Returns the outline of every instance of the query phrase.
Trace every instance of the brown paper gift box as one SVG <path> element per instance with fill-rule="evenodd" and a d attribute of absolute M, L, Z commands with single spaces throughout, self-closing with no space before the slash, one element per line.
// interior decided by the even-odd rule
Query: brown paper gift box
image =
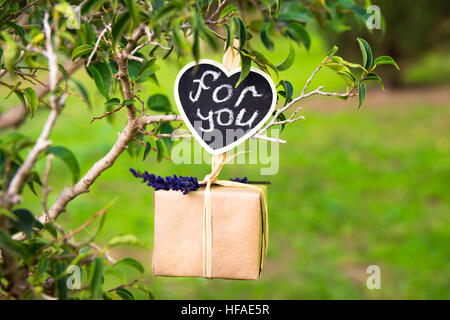
<path fill-rule="evenodd" d="M 237 187 L 211 186 L 212 221 L 212 278 L 241 279 L 258 279 L 263 266 L 267 248 L 267 210 L 262 210 L 266 200 L 266 188 L 260 185 L 265 199 L 262 201 L 260 192 L 252 189 Z M 153 274 L 160 276 L 203 276 L 203 221 L 204 187 L 196 191 L 184 195 L 178 191 L 168 191 L 160 190 L 155 192 L 154 229 Z"/>

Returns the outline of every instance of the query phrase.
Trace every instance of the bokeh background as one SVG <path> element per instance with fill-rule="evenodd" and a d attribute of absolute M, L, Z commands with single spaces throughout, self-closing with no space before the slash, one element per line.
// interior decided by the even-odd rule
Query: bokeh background
<path fill-rule="evenodd" d="M 151 261 L 153 238 L 153 191 L 133 178 L 127 169 L 131 167 L 164 176 L 175 174 L 202 177 L 209 172 L 209 165 L 176 165 L 167 160 L 158 164 L 153 153 L 143 162 L 141 153 L 135 160 L 125 153 L 118 159 L 113 167 L 101 175 L 88 193 L 71 202 L 58 222 L 74 229 L 116 197 L 97 240 L 103 245 L 119 234 L 133 234 L 139 239 L 140 245 L 111 249 L 111 255 L 117 258 L 129 256 L 136 258 L 146 267 L 145 281 L 158 299 L 429 299 L 450 299 L 450 293 L 450 120 L 450 61 L 448 32 L 439 34 L 434 28 L 449 28 L 448 18 L 432 16 L 429 29 L 432 45 L 414 43 L 422 36 L 418 31 L 425 27 L 413 11 L 428 16 L 429 9 L 410 9 L 408 21 L 398 17 L 400 10 L 383 8 L 387 1 L 380 6 L 386 18 L 387 31 L 384 38 L 378 30 L 367 36 L 375 55 L 391 54 L 400 65 L 400 73 L 390 66 L 382 66 L 388 87 L 385 92 L 375 85 L 370 87 L 364 106 L 358 111 L 356 98 L 346 101 L 330 98 L 314 98 L 304 102 L 302 113 L 307 119 L 287 126 L 280 136 L 289 142 L 280 146 L 280 171 L 274 176 L 260 176 L 260 165 L 226 165 L 221 174 L 221 178 L 246 176 L 253 180 L 271 180 L 269 195 L 270 242 L 267 265 L 259 281 L 208 280 L 197 278 L 166 278 L 151 276 Z M 113 121 L 101 120 L 90 123 L 91 118 L 104 112 L 103 99 L 95 90 L 95 84 L 81 71 L 74 76 L 86 84 L 94 102 L 91 111 L 79 100 L 71 96 L 52 135 L 53 144 L 67 146 L 76 154 L 83 174 L 109 150 L 124 125 L 125 117 L 124 110 L 115 115 Z M 362 29 L 339 36 L 323 32 L 311 24 L 312 44 L 310 51 L 296 46 L 296 64 L 279 76 L 294 83 L 295 94 L 299 94 L 306 80 L 334 42 L 338 43 L 344 57 L 354 57 L 355 62 L 361 62 L 355 35 L 366 35 Z M 171 97 L 174 79 L 179 69 L 187 60 L 161 64 L 159 80 L 162 85 L 144 84 L 143 97 L 160 91 Z M 71 183 L 71 178 L 62 162 L 55 159 L 50 179 L 55 190 L 50 195 L 50 201 L 54 200 L 62 187 Z M 325 85 L 327 90 L 343 90 L 346 84 L 331 72 L 323 70 L 310 87 Z M 36 138 L 48 113 L 43 107 L 33 118 L 20 127 L 19 131 Z M 366 286 L 366 267 L 374 264 L 381 267 L 381 290 L 369 290 Z M 412 47 L 399 52 L 389 49 L 392 33 L 400 34 L 400 28 L 409 28 L 408 35 L 418 32 L 417 36 L 396 40 Z M 277 48 L 274 53 L 258 47 L 276 62 L 284 59 L 289 45 L 284 39 L 277 39 Z M 24 205 L 37 214 L 41 211 L 40 197 L 26 190 Z M 2 89 L 0 107 L 2 112 L 18 102 L 12 97 L 5 100 L 7 92 Z M 205 49 L 203 57 L 221 61 L 221 55 Z M 95 224 L 78 236 L 83 237 L 95 231 Z M 38 163 L 38 170 L 42 173 L 45 160 Z"/>

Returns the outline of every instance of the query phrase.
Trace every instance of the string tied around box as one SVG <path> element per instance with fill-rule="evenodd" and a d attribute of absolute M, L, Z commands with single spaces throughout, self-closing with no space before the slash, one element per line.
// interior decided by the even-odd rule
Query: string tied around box
<path fill-rule="evenodd" d="M 262 271 L 267 253 L 268 238 L 267 207 L 267 194 L 263 188 L 249 184 L 234 181 L 224 180 L 218 180 L 217 178 L 224 164 L 228 162 L 243 152 L 239 152 L 227 157 L 225 153 L 217 155 L 212 155 L 211 164 L 211 173 L 207 174 L 200 184 L 205 184 L 203 215 L 203 228 L 202 232 L 203 246 L 202 255 L 203 277 L 212 279 L 213 239 L 212 209 L 211 200 L 211 185 L 213 184 L 228 187 L 237 187 L 251 189 L 256 191 L 259 193 L 261 201 L 262 229 L 261 227 L 262 237 L 260 260 L 260 272 Z"/>

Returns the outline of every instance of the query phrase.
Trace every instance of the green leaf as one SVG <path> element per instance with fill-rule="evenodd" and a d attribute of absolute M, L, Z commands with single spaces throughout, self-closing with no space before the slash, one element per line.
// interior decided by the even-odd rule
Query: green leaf
<path fill-rule="evenodd" d="M 349 86 L 353 86 L 353 85 L 356 81 L 356 79 L 354 75 L 349 71 L 345 70 L 341 70 L 343 71 L 337 71 L 338 74 L 346 81 Z"/>
<path fill-rule="evenodd" d="M 36 196 L 38 195 L 34 187 L 34 186 L 33 182 L 27 182 L 27 185 L 35 196 Z"/>
<path fill-rule="evenodd" d="M 285 115 L 282 113 L 280 113 L 277 117 L 276 121 L 278 122 L 279 121 L 285 121 L 286 119 Z M 284 130 L 285 126 L 286 123 L 282 123 L 281 126 L 280 134 L 283 130 Z"/>
<path fill-rule="evenodd" d="M 125 13 L 119 17 L 113 25 L 111 33 L 112 33 L 112 38 L 114 47 L 118 42 L 119 42 L 122 36 L 122 35 L 128 27 L 130 21 L 130 17 L 128 12 Z"/>
<path fill-rule="evenodd" d="M 333 56 L 331 59 L 331 61 L 336 63 L 344 65 L 351 68 L 360 69 L 366 70 L 362 65 L 354 63 L 351 63 L 345 60 L 341 57 L 337 56 Z"/>
<path fill-rule="evenodd" d="M 128 70 L 130 77 L 132 81 L 137 81 L 139 76 L 139 73 L 142 68 L 144 65 L 145 64 L 135 60 L 132 60 L 128 61 Z M 135 55 L 142 58 L 144 57 L 142 54 L 138 53 L 135 54 Z"/>
<path fill-rule="evenodd" d="M 282 5 L 281 0 L 275 0 L 276 6 L 275 17 L 278 17 L 280 13 L 280 10 Z"/>
<path fill-rule="evenodd" d="M 374 64 L 375 66 L 379 65 L 388 64 L 392 65 L 399 70 L 401 70 L 400 69 L 395 61 L 392 57 L 388 56 L 380 56 L 375 59 Z"/>
<path fill-rule="evenodd" d="M 334 45 L 332 49 L 327 53 L 326 57 L 329 58 L 333 57 L 336 52 L 337 52 L 339 48 L 335 45 Z"/>
<path fill-rule="evenodd" d="M 150 143 L 148 142 L 146 142 L 146 144 L 143 157 L 143 161 L 145 160 L 152 149 L 152 147 Z"/>
<path fill-rule="evenodd" d="M 58 235 L 58 231 L 57 230 L 54 226 L 54 225 L 50 223 L 46 223 L 44 226 L 44 230 L 48 231 L 53 237 L 54 238 L 56 239 Z"/>
<path fill-rule="evenodd" d="M 113 276 L 122 282 L 125 283 L 127 280 L 123 272 L 123 268 L 117 267 L 113 266 L 107 266 L 105 269 L 104 274 Z"/>
<path fill-rule="evenodd" d="M 122 104 L 123 106 L 127 106 L 133 104 L 134 104 L 135 100 L 134 102 L 134 99 L 127 99 L 123 101 Z"/>
<path fill-rule="evenodd" d="M 290 68 L 293 64 L 295 60 L 295 51 L 291 44 L 290 43 L 289 51 L 287 57 L 280 63 L 276 65 L 277 69 L 280 71 L 284 71 Z"/>
<path fill-rule="evenodd" d="M 146 271 L 145 270 L 141 263 L 136 260 L 132 258 L 125 258 L 121 260 L 114 264 L 114 266 L 122 265 L 126 265 L 131 267 L 135 269 L 140 273 L 142 274 Z"/>
<path fill-rule="evenodd" d="M 369 73 L 366 78 L 366 80 L 372 80 L 377 81 L 380 86 L 383 90 L 383 91 L 385 90 L 383 82 L 381 78 L 375 73 Z"/>
<path fill-rule="evenodd" d="M 242 49 L 244 46 L 247 39 L 247 30 L 245 25 L 242 19 L 238 17 L 234 17 L 233 20 L 234 24 L 235 22 L 236 29 L 238 33 L 239 46 L 239 50 L 243 50 Z"/>
<path fill-rule="evenodd" d="M 302 43 L 308 51 L 310 49 L 311 43 L 311 39 L 308 32 L 306 30 L 300 23 L 294 22 L 289 24 L 287 30 L 286 28 L 285 34 L 298 43 Z"/>
<path fill-rule="evenodd" d="M 35 171 L 31 171 L 28 175 L 27 180 L 28 182 L 32 182 L 36 183 L 40 185 L 42 185 L 42 183 L 39 174 Z"/>
<path fill-rule="evenodd" d="M 138 25 L 139 23 L 139 11 L 137 7 L 136 2 L 135 0 L 125 0 L 125 4 L 130 14 L 134 25 Z"/>
<path fill-rule="evenodd" d="M 304 23 L 308 22 L 311 18 L 311 14 L 306 11 L 302 12 L 296 11 L 291 11 L 287 12 L 283 12 L 278 15 L 278 19 L 276 20 L 288 22 L 292 21 Z"/>
<path fill-rule="evenodd" d="M 364 83 L 360 83 L 358 87 L 358 101 L 359 99 L 358 110 L 361 107 L 366 95 L 366 87 Z"/>
<path fill-rule="evenodd" d="M 0 68 L 2 68 L 2 60 L 3 54 L 3 50 L 0 46 Z"/>
<path fill-rule="evenodd" d="M 102 61 L 94 64 L 91 66 L 95 67 L 101 76 L 102 81 L 105 92 L 105 98 L 108 99 L 112 89 L 113 81 L 113 76 L 112 71 L 108 63 Z"/>
<path fill-rule="evenodd" d="M 162 58 L 164 60 L 169 57 L 173 50 L 175 46 L 173 43 Z"/>
<path fill-rule="evenodd" d="M 27 105 L 25 99 L 24 94 L 20 93 L 22 92 L 16 91 L 14 92 L 20 101 L 26 113 L 26 109 Z"/>
<path fill-rule="evenodd" d="M 250 54 L 253 59 L 264 71 L 268 73 L 267 67 L 270 67 L 276 74 L 278 78 L 278 70 L 274 64 L 265 56 L 262 53 L 255 50 L 251 50 Z"/>
<path fill-rule="evenodd" d="M 179 57 L 185 54 L 188 50 L 188 46 L 187 42 L 185 38 L 182 34 L 179 29 L 179 24 L 172 29 L 172 37 L 177 53 L 178 57 Z M 157 49 L 157 46 L 153 47 Z M 152 56 L 151 53 L 150 56 Z"/>
<path fill-rule="evenodd" d="M 170 1 L 166 3 L 163 3 L 163 1 L 152 1 L 152 6 L 154 6 L 154 10 L 156 11 L 157 10 L 156 14 L 152 17 L 151 22 L 154 25 L 160 24 L 162 21 L 163 25 L 164 23 L 168 23 L 173 15 L 176 15 L 179 11 L 180 13 L 182 9 L 186 4 L 186 2 L 178 1 Z M 158 3 L 158 6 L 155 6 L 156 3 Z"/>
<path fill-rule="evenodd" d="M 90 23 L 86 22 L 82 24 L 82 31 L 84 31 L 86 44 L 95 45 L 96 39 L 95 32 L 93 28 Z"/>
<path fill-rule="evenodd" d="M 372 66 L 373 61 L 373 57 L 371 49 L 369 45 L 365 40 L 361 38 L 357 38 L 361 51 L 363 59 L 363 65 L 366 70 L 370 70 L 370 69 Z"/>
<path fill-rule="evenodd" d="M 271 28 L 273 28 L 273 23 L 265 23 L 261 29 L 261 30 L 260 34 L 261 40 L 266 48 L 270 51 L 272 51 L 274 48 L 274 42 L 271 40 L 269 35 L 270 33 Z"/>
<path fill-rule="evenodd" d="M 12 78 L 15 74 L 14 73 L 14 66 L 18 59 L 20 55 L 20 51 L 17 42 L 13 40 L 9 34 L 5 31 L 1 32 L 6 41 L 6 45 L 4 51 L 4 59 L 6 68 Z"/>
<path fill-rule="evenodd" d="M 15 30 L 18 35 L 19 35 L 22 40 L 23 43 L 26 44 L 25 32 L 23 28 L 15 23 L 11 21 L 8 21 L 6 24 L 10 27 Z"/>
<path fill-rule="evenodd" d="M 346 72 L 351 73 L 349 68 L 346 66 L 342 64 L 333 62 L 327 62 L 323 64 L 323 65 L 333 70 L 338 73 L 341 72 Z"/>
<path fill-rule="evenodd" d="M 293 94 L 293 86 L 291 82 L 285 80 L 281 80 L 280 83 L 283 87 L 285 92 L 285 101 L 284 105 L 285 105 L 291 101 Z"/>
<path fill-rule="evenodd" d="M 235 86 L 236 87 L 238 87 L 241 82 L 246 78 L 250 71 L 251 67 L 251 60 L 248 56 L 241 53 L 240 55 L 241 57 L 241 68 L 240 77 L 238 81 Z"/>
<path fill-rule="evenodd" d="M 35 277 L 36 279 L 40 279 L 47 271 L 50 265 L 50 259 L 42 258 L 41 257 L 38 261 L 38 265 L 37 265 Z"/>
<path fill-rule="evenodd" d="M 148 98 L 147 103 L 147 107 L 152 110 L 160 112 L 171 112 L 171 106 L 169 98 L 166 95 L 162 94 L 153 94 Z"/>
<path fill-rule="evenodd" d="M 58 68 L 63 76 L 65 82 L 67 83 L 68 78 L 68 74 L 63 65 L 62 64 L 58 64 Z"/>
<path fill-rule="evenodd" d="M 226 40 L 224 50 L 225 51 L 230 47 L 232 46 L 234 36 L 231 32 L 230 26 L 228 24 L 224 24 L 223 27 L 225 28 L 226 34 Z"/>
<path fill-rule="evenodd" d="M 6 96 L 5 99 L 8 99 L 11 94 L 17 92 L 18 90 L 18 89 L 22 83 L 21 81 L 18 81 L 15 85 L 11 87 L 9 92 Z"/>
<path fill-rule="evenodd" d="M 66 272 L 66 263 L 63 261 L 56 261 L 55 264 L 56 278 L 55 280 L 56 284 L 55 284 L 57 295 L 60 301 L 61 300 L 66 300 L 68 295 L 67 277 Z"/>
<path fill-rule="evenodd" d="M 133 287 L 142 291 L 147 294 L 149 300 L 155 300 L 155 296 L 153 294 L 148 288 L 141 284 L 135 284 Z"/>
<path fill-rule="evenodd" d="M 85 101 L 87 104 L 89 109 L 92 109 L 92 105 L 90 99 L 88 91 L 86 89 L 82 83 L 75 79 L 71 78 L 72 81 L 78 89 L 82 97 Z"/>
<path fill-rule="evenodd" d="M 124 288 L 119 288 L 114 291 L 114 292 L 118 294 L 123 300 L 135 300 L 133 294 L 128 290 Z"/>
<path fill-rule="evenodd" d="M 139 76 L 143 75 L 146 72 L 153 69 L 154 66 L 156 61 L 156 58 L 151 58 L 151 59 L 147 61 L 143 64 L 141 66 L 138 75 Z"/>
<path fill-rule="evenodd" d="M 200 33 L 209 45 L 215 50 L 217 50 L 217 45 L 216 38 L 209 28 L 206 26 L 201 17 L 199 17 L 198 25 L 199 27 Z"/>
<path fill-rule="evenodd" d="M 18 241 L 12 240 L 7 233 L 6 233 L 2 230 L 0 230 L 0 247 L 5 250 L 12 254 L 13 254 L 19 257 L 26 257 L 28 253 L 26 248 L 24 244 Z"/>
<path fill-rule="evenodd" d="M 25 139 L 26 137 L 24 134 L 16 132 L 11 132 L 5 136 L 4 135 L 0 141 L 0 142 L 2 145 L 15 144 L 19 141 Z"/>
<path fill-rule="evenodd" d="M 228 4 L 221 12 L 219 16 L 219 19 L 221 19 L 228 15 L 234 14 L 237 10 L 236 6 L 233 4 Z"/>
<path fill-rule="evenodd" d="M 166 134 L 170 134 L 172 133 L 174 129 L 169 122 L 165 122 L 164 124 L 163 122 L 159 128 L 159 133 Z M 167 137 L 162 137 L 161 139 L 162 141 L 166 146 L 169 153 L 173 145 L 173 142 L 171 138 Z"/>
<path fill-rule="evenodd" d="M 86 57 L 91 53 L 94 48 L 92 45 L 88 44 L 83 44 L 79 46 L 74 48 L 72 52 L 72 60 L 74 60 L 79 57 Z"/>
<path fill-rule="evenodd" d="M 123 245 L 127 245 L 136 246 L 141 244 L 139 240 L 135 235 L 131 234 L 125 234 L 123 235 L 119 235 L 112 238 L 108 241 L 108 247 L 113 247 Z"/>
<path fill-rule="evenodd" d="M 30 237 L 34 226 L 35 226 L 36 220 L 32 213 L 29 210 L 25 209 L 17 209 L 12 212 L 17 218 L 17 222 L 15 223 L 19 229 L 25 233 L 28 238 Z"/>
<path fill-rule="evenodd" d="M 24 89 L 24 93 L 28 106 L 30 110 L 31 116 L 32 118 L 34 115 L 34 113 L 38 106 L 38 97 L 35 91 L 30 87 Z"/>
<path fill-rule="evenodd" d="M 94 80 L 97 87 L 97 88 L 103 96 L 107 99 L 109 99 L 109 94 L 105 86 L 105 84 L 102 76 L 98 70 L 94 65 L 90 65 L 88 68 L 89 73 L 91 74 Z"/>
<path fill-rule="evenodd" d="M 93 264 L 92 275 L 90 281 L 90 289 L 91 295 L 93 300 L 98 300 L 102 298 L 103 290 L 102 291 L 103 273 L 103 259 L 98 257 L 94 260 Z"/>
<path fill-rule="evenodd" d="M 131 157 L 134 160 L 139 153 L 142 147 L 140 143 L 134 140 L 129 142 L 127 150 L 128 153 Z M 143 136 L 141 135 L 137 135 L 136 138 L 140 141 L 144 140 L 143 139 Z"/>
<path fill-rule="evenodd" d="M 200 47 L 199 49 L 200 43 L 200 37 L 199 32 L 195 29 L 194 28 L 193 34 L 192 53 L 195 61 L 198 62 L 200 58 Z"/>
<path fill-rule="evenodd" d="M 158 163 L 161 162 L 164 156 L 164 147 L 162 141 L 158 139 L 158 140 L 154 141 L 156 142 L 157 160 Z"/>
<path fill-rule="evenodd" d="M 144 64 L 141 64 L 138 76 L 133 80 L 137 82 L 142 82 L 146 80 L 148 78 L 154 75 L 156 71 L 160 69 L 159 65 L 156 64 L 156 59 L 152 58 Z"/>
<path fill-rule="evenodd" d="M 105 106 L 110 107 L 112 107 L 117 106 L 121 104 L 120 99 L 116 98 L 112 98 L 108 100 L 105 104 Z"/>
<path fill-rule="evenodd" d="M 28 186 L 35 195 L 37 196 L 37 194 L 34 188 L 34 183 L 36 183 L 40 185 L 42 185 L 42 183 L 38 174 L 36 171 L 32 171 L 28 176 L 26 182 Z"/>
<path fill-rule="evenodd" d="M 72 151 L 71 151 L 65 147 L 61 146 L 54 146 L 49 148 L 46 152 L 46 154 L 53 154 L 57 157 L 61 159 L 66 165 L 71 172 L 73 177 L 73 181 L 74 185 L 78 180 L 80 175 L 80 168 L 77 160 L 75 156 Z"/>
<path fill-rule="evenodd" d="M 81 15 L 84 16 L 91 11 L 95 9 L 101 5 L 103 3 L 107 1 L 105 0 L 88 0 L 83 6 L 81 10 Z"/>

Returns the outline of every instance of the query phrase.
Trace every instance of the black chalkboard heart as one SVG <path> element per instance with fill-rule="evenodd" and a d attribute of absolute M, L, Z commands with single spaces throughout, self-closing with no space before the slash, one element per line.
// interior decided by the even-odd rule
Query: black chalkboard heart
<path fill-rule="evenodd" d="M 266 122 L 273 112 L 276 104 L 277 96 L 276 89 L 270 77 L 259 69 L 252 68 L 246 78 L 236 88 L 235 86 L 240 77 L 240 68 L 229 71 L 221 64 L 211 60 L 200 60 L 198 64 L 194 62 L 187 64 L 179 73 L 176 79 L 174 89 L 175 98 L 179 111 L 192 134 L 207 151 L 212 154 L 219 154 L 228 151 L 252 136 Z"/>

